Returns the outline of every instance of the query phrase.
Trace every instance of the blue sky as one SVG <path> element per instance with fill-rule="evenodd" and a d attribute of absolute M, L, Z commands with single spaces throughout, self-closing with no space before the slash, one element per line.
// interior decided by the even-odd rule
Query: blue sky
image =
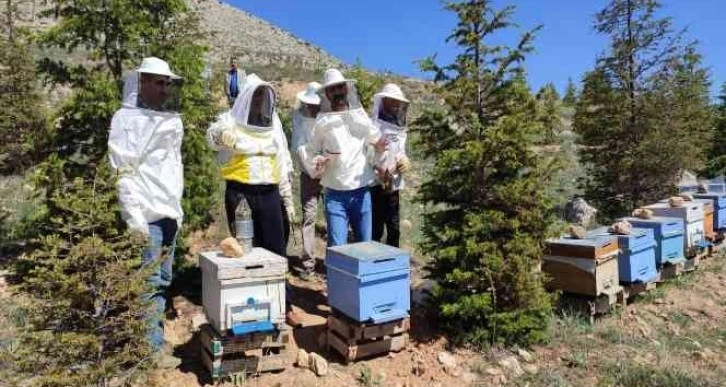
<path fill-rule="evenodd" d="M 456 48 L 444 42 L 456 23 L 453 14 L 443 11 L 439 0 L 232 0 L 227 2 L 273 23 L 319 46 L 347 63 L 354 63 L 358 57 L 367 68 L 378 70 L 388 70 L 408 76 L 426 77 L 413 61 L 438 52 L 438 63 L 449 63 L 456 53 Z M 553 81 L 559 90 L 563 90 L 569 77 L 578 82 L 584 72 L 593 67 L 596 56 L 605 50 L 607 41 L 592 30 L 593 15 L 607 4 L 607 0 L 494 0 L 496 8 L 513 3 L 517 8 L 513 19 L 525 30 L 540 24 L 544 26 L 535 42 L 536 51 L 527 58 L 526 66 L 531 87 L 536 88 Z M 726 79 L 726 52 L 721 39 L 726 39 L 726 20 L 724 16 L 725 0 L 662 0 L 665 15 L 672 16 L 677 28 L 689 28 L 686 37 L 690 40 L 697 40 L 706 65 L 710 68 L 714 84 L 711 88 L 715 93 Z M 512 41 L 516 35 L 508 33 L 501 37 L 503 42 Z"/>

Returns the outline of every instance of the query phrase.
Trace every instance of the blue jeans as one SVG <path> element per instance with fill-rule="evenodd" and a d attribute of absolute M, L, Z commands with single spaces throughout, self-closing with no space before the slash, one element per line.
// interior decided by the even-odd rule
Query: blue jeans
<path fill-rule="evenodd" d="M 372 241 L 372 220 L 371 199 L 369 187 L 364 187 L 355 190 L 347 191 L 340 191 L 327 188 L 325 191 L 325 212 L 328 230 L 328 246 L 336 246 L 346 244 L 348 239 L 348 225 L 352 228 L 356 242 Z"/>
<path fill-rule="evenodd" d="M 164 343 L 163 322 L 166 300 L 166 292 L 172 280 L 172 273 L 174 257 L 174 247 L 178 229 L 176 220 L 165 218 L 149 224 L 149 237 L 147 247 L 143 250 L 142 259 L 142 265 L 157 265 L 147 280 L 151 288 L 151 293 L 143 295 L 141 299 L 151 302 L 153 306 L 150 310 L 151 315 L 147 317 L 148 327 L 148 339 L 154 350 L 161 350 Z"/>

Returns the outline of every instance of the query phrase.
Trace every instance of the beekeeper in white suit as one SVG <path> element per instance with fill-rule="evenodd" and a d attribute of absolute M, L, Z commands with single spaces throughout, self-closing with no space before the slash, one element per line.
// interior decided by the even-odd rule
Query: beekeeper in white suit
<path fill-rule="evenodd" d="M 147 296 L 155 305 L 154 313 L 149 318 L 149 340 L 159 356 L 162 365 L 174 365 L 172 358 L 162 352 L 164 342 L 162 320 L 166 299 L 166 289 L 171 282 L 175 240 L 183 218 L 181 203 L 183 188 L 183 169 L 181 148 L 184 131 L 181 118 L 178 112 L 180 77 L 170 71 L 169 64 L 158 58 L 151 57 L 143 59 L 140 67 L 125 78 L 123 106 L 112 117 L 108 144 L 111 164 L 118 178 L 117 187 L 122 216 L 132 231 L 148 241 L 142 257 L 144 265 L 161 262 L 149 278 L 153 293 Z"/>
<path fill-rule="evenodd" d="M 400 209 L 400 197 L 399 192 L 404 186 L 404 175 L 410 168 L 410 162 L 406 152 L 407 128 L 407 113 L 410 103 L 398 85 L 390 83 L 384 86 L 382 90 L 374 95 L 372 117 L 373 122 L 377 125 L 387 144 L 382 161 L 376 168 L 377 179 L 372 189 L 373 227 L 373 239 L 382 243 L 384 230 L 386 234 L 386 244 L 396 247 L 399 247 L 400 231 L 399 213 Z"/>
<path fill-rule="evenodd" d="M 312 82 L 307 85 L 306 90 L 299 92 L 296 97 L 296 103 L 292 115 L 293 128 L 292 132 L 291 149 L 300 172 L 300 195 L 302 211 L 302 241 L 303 245 L 301 259 L 303 267 L 300 275 L 304 278 L 308 278 L 314 273 L 315 265 L 314 245 L 315 241 L 315 224 L 319 198 L 322 192 L 322 187 L 319 179 L 311 177 L 316 175 L 315 170 L 308 170 L 304 161 L 305 147 L 312 137 L 312 132 L 320 107 L 320 98 L 317 93 L 321 86 L 318 82 Z"/>
<path fill-rule="evenodd" d="M 347 244 L 348 226 L 352 228 L 356 241 L 370 241 L 372 223 L 370 186 L 375 177 L 373 167 L 384 150 L 385 143 L 378 128 L 374 125 L 360 104 L 353 80 L 346 79 L 338 69 L 330 69 L 325 72 L 323 85 L 319 93 L 321 100 L 321 108 L 313 129 L 312 137 L 301 153 L 309 170 L 315 171 L 315 177 L 320 177 L 322 185 L 325 189 L 325 210 L 328 229 L 328 246 Z"/>
<path fill-rule="evenodd" d="M 235 236 L 235 211 L 242 199 L 246 199 L 252 212 L 254 236 L 253 245 L 264 248 L 281 256 L 285 256 L 285 250 L 282 202 L 291 219 L 295 219 L 290 178 L 292 166 L 287 142 L 283 132 L 281 122 L 275 108 L 276 101 L 274 89 L 270 83 L 265 82 L 254 74 L 250 74 L 243 81 L 239 95 L 235 101 L 232 110 L 219 116 L 218 120 L 210 126 L 207 132 L 208 142 L 218 151 L 222 177 L 226 180 L 225 199 L 225 206 L 230 234 Z"/>

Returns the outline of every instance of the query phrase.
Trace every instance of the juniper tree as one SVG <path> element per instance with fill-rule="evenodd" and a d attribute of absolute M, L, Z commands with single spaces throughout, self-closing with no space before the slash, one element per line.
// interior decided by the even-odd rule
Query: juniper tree
<path fill-rule="evenodd" d="M 586 195 L 600 210 L 598 214 L 606 219 L 628 214 L 633 208 L 661 199 L 669 194 L 681 169 L 698 169 L 702 164 L 710 127 L 706 94 L 708 79 L 694 45 L 681 45 L 682 32 L 673 31 L 671 19 L 656 17 L 660 4 L 654 0 L 613 0 L 596 15 L 595 31 L 610 37 L 610 50 L 598 58 L 595 68 L 586 74 L 582 93 L 576 109 L 574 128 L 581 135 L 582 159 L 587 167 L 588 175 L 582 182 Z"/>
<path fill-rule="evenodd" d="M 440 325 L 456 342 L 482 346 L 492 343 L 530 343 L 544 340 L 551 315 L 551 298 L 544 290 L 542 279 L 537 269 L 545 238 L 549 235 L 553 219 L 550 202 L 543 191 L 551 172 L 541 157 L 532 150 L 532 137 L 542 129 L 536 118 L 537 106 L 525 82 L 522 63 L 532 48 L 532 40 L 537 29 L 524 33 L 515 47 L 487 45 L 493 35 L 514 26 L 511 20 L 515 8 L 493 9 L 490 1 L 446 2 L 445 9 L 456 14 L 459 22 L 448 39 L 459 47 L 460 51 L 453 63 L 440 67 L 432 56 L 422 62 L 422 69 L 433 72 L 437 86 L 435 92 L 445 103 L 440 109 L 427 109 L 415 123 L 423 156 L 434 161 L 433 168 L 420 190 L 419 201 L 430 206 L 424 217 L 422 250 L 430 256 L 429 274 L 437 283 L 433 300 L 440 314 Z"/>

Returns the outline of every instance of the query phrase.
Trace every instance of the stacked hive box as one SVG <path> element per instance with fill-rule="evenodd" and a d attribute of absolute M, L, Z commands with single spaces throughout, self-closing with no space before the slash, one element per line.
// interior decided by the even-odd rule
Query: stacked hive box
<path fill-rule="evenodd" d="M 326 260 L 328 299 L 332 312 L 328 319 L 328 346 L 343 356 L 347 362 L 358 358 L 401 350 L 405 348 L 408 342 L 410 298 L 410 254 L 403 250 L 376 242 L 363 242 L 328 248 Z"/>
<path fill-rule="evenodd" d="M 201 345 L 202 362 L 215 380 L 236 373 L 254 373 L 285 369 L 290 362 L 290 357 L 286 349 L 289 333 L 284 324 L 285 318 L 285 273 L 287 269 L 287 260 L 262 248 L 255 248 L 241 258 L 226 258 L 217 251 L 202 253 L 200 257 L 200 267 L 202 271 L 202 296 L 203 308 L 211 325 L 202 326 Z"/>
<path fill-rule="evenodd" d="M 668 203 L 660 202 L 645 207 L 653 212 L 654 216 L 665 217 L 676 217 L 682 219 L 685 223 L 685 227 L 684 250 L 687 258 L 697 255 L 705 247 L 703 204 L 694 202 L 686 202 L 683 207 L 671 207 Z"/>
<path fill-rule="evenodd" d="M 620 282 L 628 284 L 637 282 L 646 283 L 654 281 L 657 277 L 656 263 L 655 258 L 655 242 L 653 230 L 645 228 L 632 228 L 630 235 L 617 235 L 619 250 L 618 260 L 619 278 Z M 593 236 L 598 236 L 609 235 L 608 229 L 605 227 L 591 231 L 588 235 Z"/>
<path fill-rule="evenodd" d="M 255 248 L 241 258 L 226 258 L 218 251 L 201 253 L 200 262 L 203 278 L 203 307 L 212 326 L 221 334 L 231 329 L 235 335 L 258 331 L 269 331 L 284 324 L 285 318 L 285 273 L 287 269 L 287 260 L 262 248 Z"/>
<path fill-rule="evenodd" d="M 713 202 L 714 210 L 714 227 L 715 231 L 726 229 L 726 195 L 722 194 L 710 193 L 705 194 L 698 194 L 694 195 L 695 198 L 702 199 L 708 199 Z"/>
<path fill-rule="evenodd" d="M 611 236 L 595 236 L 585 239 L 564 238 L 548 241 L 543 259 L 542 270 L 551 277 L 549 287 L 571 293 L 595 297 L 602 295 L 614 295 L 620 291 L 617 259 L 619 250 L 617 240 Z"/>
<path fill-rule="evenodd" d="M 623 218 L 637 228 L 648 228 L 653 230 L 656 243 L 656 267 L 666 264 L 676 264 L 681 262 L 685 259 L 684 248 L 684 221 L 679 218 L 655 217 L 649 219 L 631 218 Z"/>
<path fill-rule="evenodd" d="M 329 305 L 349 317 L 360 322 L 370 321 L 377 323 L 390 321 L 407 317 L 410 306 L 410 254 L 403 250 L 375 242 L 363 242 L 328 248 L 326 262 Z"/>

